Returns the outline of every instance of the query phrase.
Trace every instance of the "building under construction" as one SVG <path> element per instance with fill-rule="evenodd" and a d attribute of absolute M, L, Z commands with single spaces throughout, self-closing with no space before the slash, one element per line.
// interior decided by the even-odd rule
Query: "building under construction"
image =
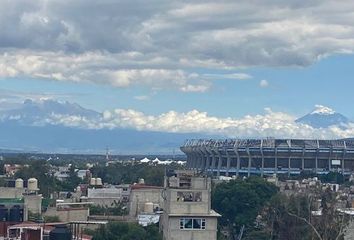
<path fill-rule="evenodd" d="M 216 140 L 212 139 L 208 140 L 203 139 L 191 140 L 187 140 L 181 149 L 187 156 L 187 167 L 195 170 L 202 171 L 214 174 L 218 176 L 222 175 L 226 176 L 259 174 L 261 175 L 278 173 L 289 174 L 299 174 L 303 171 L 309 171 L 318 174 L 325 174 L 331 171 L 339 171 L 346 175 L 351 174 L 354 170 L 354 140 L 320 140 L 298 139 L 278 139 L 268 138 L 266 139 L 230 139 Z"/>

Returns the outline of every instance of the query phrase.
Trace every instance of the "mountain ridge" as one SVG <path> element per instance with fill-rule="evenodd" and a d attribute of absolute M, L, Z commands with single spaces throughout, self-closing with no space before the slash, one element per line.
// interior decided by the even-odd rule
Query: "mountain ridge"
<path fill-rule="evenodd" d="M 341 128 L 346 128 L 346 127 L 351 121 L 345 116 L 341 114 L 336 112 L 332 109 L 328 107 L 321 105 L 316 105 L 314 110 L 308 114 L 295 120 L 296 123 L 300 123 L 308 125 L 315 128 L 327 128 L 333 126 L 337 126 Z"/>

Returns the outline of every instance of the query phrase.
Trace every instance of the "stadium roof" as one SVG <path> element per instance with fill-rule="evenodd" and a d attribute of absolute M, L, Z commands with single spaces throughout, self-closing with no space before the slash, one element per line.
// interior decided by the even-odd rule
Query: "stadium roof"
<path fill-rule="evenodd" d="M 221 147 L 232 148 L 295 148 L 305 148 L 309 149 L 326 148 L 354 148 L 354 139 L 338 140 L 325 140 L 303 139 L 281 139 L 267 138 L 265 139 L 222 139 L 218 140 L 214 139 L 193 139 L 187 140 L 181 148 L 190 147 L 213 147 L 217 148 Z"/>

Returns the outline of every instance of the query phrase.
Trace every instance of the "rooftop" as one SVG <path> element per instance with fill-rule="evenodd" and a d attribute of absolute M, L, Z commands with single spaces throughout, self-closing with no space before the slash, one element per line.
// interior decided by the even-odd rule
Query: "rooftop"
<path fill-rule="evenodd" d="M 328 140 L 306 139 L 281 139 L 267 138 L 265 139 L 209 139 L 191 139 L 187 140 L 181 148 L 192 147 L 212 147 L 219 148 L 217 147 L 234 148 L 245 148 L 249 147 L 260 148 L 275 148 L 279 147 L 288 148 L 307 148 L 311 149 L 324 148 L 354 148 L 354 139 L 336 140 Z"/>

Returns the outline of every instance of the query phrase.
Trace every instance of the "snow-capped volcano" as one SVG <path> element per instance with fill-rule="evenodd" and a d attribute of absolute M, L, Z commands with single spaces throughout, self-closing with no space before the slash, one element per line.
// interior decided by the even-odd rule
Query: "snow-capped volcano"
<path fill-rule="evenodd" d="M 310 113 L 296 120 L 297 123 L 301 123 L 309 125 L 315 128 L 326 128 L 334 125 L 342 128 L 346 126 L 350 121 L 348 118 L 341 114 L 336 112 L 332 109 L 328 107 L 321 105 L 315 105 L 315 109 Z"/>
<path fill-rule="evenodd" d="M 5 121 L 15 121 L 22 124 L 29 125 L 36 125 L 40 122 L 53 118 L 53 116 L 75 116 L 83 118 L 93 119 L 97 118 L 101 116 L 101 114 L 97 112 L 92 110 L 86 109 L 75 103 L 71 103 L 67 101 L 59 101 L 51 99 L 31 100 L 27 99 L 17 108 L 0 112 L 0 120 Z"/>
<path fill-rule="evenodd" d="M 327 115 L 331 115 L 337 113 L 334 110 L 328 107 L 321 105 L 315 105 L 315 109 L 313 110 L 311 114 L 316 114 Z"/>

